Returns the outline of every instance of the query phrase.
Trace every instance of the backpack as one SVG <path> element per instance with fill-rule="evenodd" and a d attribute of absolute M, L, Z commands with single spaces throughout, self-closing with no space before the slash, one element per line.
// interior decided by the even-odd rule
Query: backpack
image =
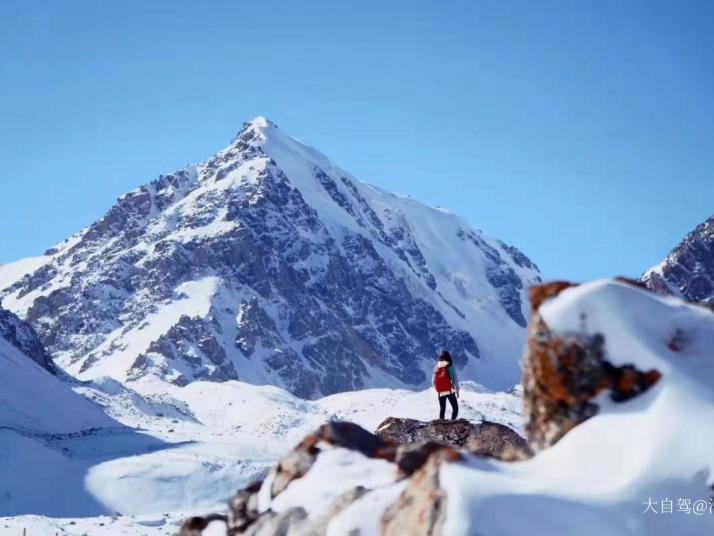
<path fill-rule="evenodd" d="M 448 371 L 448 367 L 440 367 L 435 370 L 434 375 L 434 384 L 437 392 L 446 392 L 451 391 L 452 387 L 452 383 Z"/>

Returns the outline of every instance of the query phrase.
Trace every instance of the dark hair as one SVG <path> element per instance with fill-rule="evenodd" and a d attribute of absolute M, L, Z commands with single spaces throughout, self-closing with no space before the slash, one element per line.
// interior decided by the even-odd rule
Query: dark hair
<path fill-rule="evenodd" d="M 439 358 L 440 361 L 446 361 L 451 364 L 453 364 L 453 360 L 451 355 L 447 350 L 443 350 L 440 355 Z"/>

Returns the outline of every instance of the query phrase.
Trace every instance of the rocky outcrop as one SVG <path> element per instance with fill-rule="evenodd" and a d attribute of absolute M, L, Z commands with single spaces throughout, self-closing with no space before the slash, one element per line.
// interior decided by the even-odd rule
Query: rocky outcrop
<path fill-rule="evenodd" d="M 711 217 L 692 231 L 673 249 L 662 263 L 646 272 L 642 279 L 649 289 L 662 294 L 674 294 L 694 303 L 710 304 L 714 303 L 714 217 Z"/>
<path fill-rule="evenodd" d="M 304 439 L 295 449 L 279 462 L 273 472 L 269 496 L 271 500 L 287 487 L 292 480 L 302 477 L 311 467 L 320 451 L 320 444 L 322 443 L 336 447 L 345 448 L 359 452 L 365 456 L 372 458 L 381 458 L 393 461 L 395 457 L 395 445 L 380 438 L 368 432 L 355 424 L 347 422 L 331 422 L 322 426 L 315 432 Z"/>
<path fill-rule="evenodd" d="M 304 476 L 310 469 L 323 449 L 327 446 L 334 448 L 344 448 L 358 452 L 367 457 L 395 461 L 397 449 L 396 444 L 384 440 L 349 422 L 331 422 L 322 426 L 306 437 L 276 465 L 265 481 L 257 482 L 239 491 L 229 502 L 229 515 L 222 520 L 226 526 L 227 534 L 265 535 L 272 534 L 286 534 L 288 526 L 303 533 L 322 534 L 328 520 L 352 502 L 368 492 L 363 488 L 356 488 L 336 498 L 329 511 L 317 520 L 308 520 L 304 509 L 294 508 L 279 513 L 269 510 L 259 511 L 259 494 L 264 493 L 267 500 L 272 500 L 285 490 L 291 482 Z M 201 534 L 202 527 L 206 527 L 210 520 L 222 521 L 219 517 L 212 516 L 187 519 L 182 528 L 181 536 L 189 536 Z"/>
<path fill-rule="evenodd" d="M 51 373 L 56 374 L 57 370 L 50 356 L 42 345 L 38 336 L 30 324 L 22 320 L 11 312 L 4 309 L 0 308 L 0 336 L 6 340 L 31 359 Z"/>
<path fill-rule="evenodd" d="M 631 365 L 614 366 L 606 358 L 606 340 L 603 334 L 583 331 L 567 334 L 553 334 L 537 309 L 546 301 L 574 285 L 567 282 L 554 282 L 531 288 L 532 322 L 529 331 L 529 339 L 524 359 L 522 376 L 525 428 L 531 447 L 536 451 L 552 445 L 571 429 L 596 414 L 599 408 L 594 400 L 601 392 L 608 392 L 611 399 L 616 402 L 628 400 L 647 390 L 660 379 L 661 373 L 655 369 L 642 371 Z"/>
<path fill-rule="evenodd" d="M 185 523 L 180 536 L 197 536 L 211 522 L 224 523 L 228 535 L 285 534 L 288 528 L 296 534 L 325 534 L 330 520 L 362 498 L 376 491 L 363 486 L 357 486 L 335 496 L 329 508 L 319 515 L 310 517 L 302 507 L 290 507 L 274 511 L 264 505 L 279 499 L 293 481 L 305 477 L 325 450 L 339 448 L 357 452 L 369 459 L 385 460 L 394 466 L 393 477 L 395 483 L 407 481 L 392 503 L 386 505 L 380 523 L 382 533 L 389 535 L 427 535 L 440 534 L 445 515 L 447 495 L 438 482 L 441 464 L 459 462 L 465 455 L 474 454 L 508 460 L 524 459 L 530 455 L 526 442 L 508 427 L 489 422 L 471 423 L 465 420 L 422 422 L 410 419 L 390 418 L 383 422 L 373 434 L 354 424 L 346 422 L 329 422 L 310 434 L 279 462 L 264 481 L 257 482 L 239 491 L 229 502 L 229 512 L 227 516 L 215 515 L 189 519 Z"/>
<path fill-rule="evenodd" d="M 529 458 L 531 453 L 527 441 L 510 428 L 504 425 L 487 421 L 473 423 L 465 419 L 450 420 L 436 420 L 425 422 L 412 419 L 390 417 L 380 424 L 375 433 L 383 439 L 399 443 L 411 443 L 427 441 L 434 441 L 454 447 L 464 449 L 470 453 L 509 461 Z"/>
<path fill-rule="evenodd" d="M 426 459 L 424 464 L 415 472 L 396 502 L 387 508 L 381 518 L 381 527 L 383 536 L 430 536 L 442 534 L 442 529 L 446 514 L 446 502 L 448 498 L 445 490 L 441 487 L 439 477 L 439 469 L 443 463 L 460 461 L 461 457 L 456 451 L 449 449 L 441 449 L 436 451 Z"/>

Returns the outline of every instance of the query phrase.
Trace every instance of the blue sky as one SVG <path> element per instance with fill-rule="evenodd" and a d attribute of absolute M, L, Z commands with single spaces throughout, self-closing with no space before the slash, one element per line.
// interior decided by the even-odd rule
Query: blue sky
<path fill-rule="evenodd" d="M 93 2 L 24 2 L 5 0 L 0 7 L 0 263 L 37 254 L 100 217 L 121 194 L 159 175 L 207 157 L 228 143 L 245 119 L 264 114 L 289 133 L 315 146 L 360 179 L 453 210 L 487 233 L 518 246 L 540 265 L 545 277 L 581 280 L 620 274 L 635 276 L 659 261 L 690 230 L 714 211 L 714 1 L 422 2 Z"/>

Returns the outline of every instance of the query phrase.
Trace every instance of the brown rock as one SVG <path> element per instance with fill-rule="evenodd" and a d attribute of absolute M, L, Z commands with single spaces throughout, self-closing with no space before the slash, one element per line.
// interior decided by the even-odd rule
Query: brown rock
<path fill-rule="evenodd" d="M 531 306 L 531 310 L 534 314 L 542 304 L 548 299 L 557 296 L 562 290 L 576 285 L 573 283 L 565 281 L 556 281 L 534 286 L 529 289 L 529 295 Z"/>
<path fill-rule="evenodd" d="M 237 492 L 229 501 L 229 515 L 227 523 L 232 530 L 238 533 L 246 528 L 259 517 L 257 495 L 262 485 L 263 481 L 258 481 Z"/>
<path fill-rule="evenodd" d="M 440 487 L 439 476 L 440 465 L 445 462 L 454 462 L 460 459 L 461 455 L 452 448 L 445 447 L 432 453 L 425 464 L 413 474 L 407 486 L 400 496 L 398 500 L 385 511 L 382 517 L 382 536 L 429 536 L 442 534 L 442 530 L 445 517 L 447 495 L 444 489 Z"/>
<path fill-rule="evenodd" d="M 262 513 L 258 513 L 258 494 L 264 482 L 260 481 L 240 490 L 229 500 L 229 516 L 214 515 L 190 518 L 184 524 L 180 532 L 180 536 L 199 536 L 211 521 L 219 519 L 226 523 L 228 536 L 241 534 L 256 536 L 280 534 L 286 534 L 288 530 L 299 526 L 302 534 L 323 534 L 329 519 L 367 492 L 366 488 L 358 487 L 337 498 L 331 508 L 323 518 L 313 521 L 308 521 L 306 512 L 301 508 L 292 508 L 279 514 L 269 510 Z M 320 452 L 321 443 L 358 451 L 366 456 L 394 461 L 396 454 L 396 444 L 376 436 L 355 424 L 347 422 L 330 422 L 323 425 L 313 433 L 307 436 L 275 466 L 271 488 L 271 499 L 287 488 L 290 482 L 305 475 L 312 466 Z M 412 454 L 411 462 L 403 462 L 414 465 L 416 457 Z M 409 459 L 409 455 L 404 454 L 405 460 Z"/>
<path fill-rule="evenodd" d="M 193 517 L 186 520 L 180 529 L 179 536 L 200 536 L 202 532 L 210 523 L 217 522 L 222 522 L 223 524 L 227 524 L 227 520 L 226 516 L 218 514 L 212 514 L 204 517 Z"/>
<path fill-rule="evenodd" d="M 464 449 L 474 454 L 492 457 L 508 461 L 530 458 L 531 453 L 526 441 L 514 431 L 508 427 L 497 423 L 486 421 L 479 423 L 473 423 L 465 419 L 458 419 L 453 421 L 439 420 L 424 422 L 412 419 L 390 417 L 381 423 L 377 429 L 376 434 L 383 439 L 403 444 L 426 442 L 434 442 Z M 400 450 L 397 450 L 397 460 L 399 460 Z"/>
<path fill-rule="evenodd" d="M 551 446 L 573 427 L 597 413 L 598 407 L 592 400 L 602 391 L 610 390 L 611 399 L 618 402 L 630 399 L 645 391 L 660 379 L 660 374 L 657 370 L 639 371 L 633 365 L 616 366 L 605 359 L 605 337 L 600 334 L 591 335 L 584 333 L 557 335 L 552 332 L 538 312 L 538 307 L 545 299 L 556 296 L 562 290 L 573 285 L 558 282 L 531 288 L 533 315 L 523 369 L 524 407 L 525 428 L 532 448 L 538 450 Z"/>
<path fill-rule="evenodd" d="M 292 480 L 302 477 L 311 467 L 320 451 L 318 444 L 322 442 L 335 446 L 355 450 L 369 457 L 394 460 L 394 444 L 372 434 L 354 423 L 334 421 L 324 424 L 313 433 L 305 437 L 297 447 L 281 460 L 276 468 L 271 490 L 271 498 L 275 496 L 285 489 Z"/>

